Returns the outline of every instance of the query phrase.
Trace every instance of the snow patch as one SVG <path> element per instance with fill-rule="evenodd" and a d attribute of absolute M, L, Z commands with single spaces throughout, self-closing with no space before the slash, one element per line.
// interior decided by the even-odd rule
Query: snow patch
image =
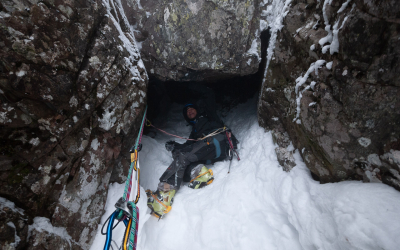
<path fill-rule="evenodd" d="M 267 88 L 266 91 L 269 92 L 274 92 L 276 91 L 271 88 Z"/>
<path fill-rule="evenodd" d="M 23 70 L 19 70 L 21 71 L 16 72 L 16 74 L 19 78 L 20 77 L 24 76 L 27 72 Z"/>
<path fill-rule="evenodd" d="M 8 208 L 12 210 L 13 212 L 18 213 L 22 215 L 24 215 L 24 210 L 15 206 L 15 203 L 6 199 L 2 197 L 0 197 L 0 213 L 3 212 L 2 210 L 7 207 Z"/>
<path fill-rule="evenodd" d="M 296 116 L 293 120 L 294 123 L 297 120 L 298 125 L 300 120 L 298 119 L 300 115 L 300 104 L 302 96 L 302 92 L 312 87 L 308 86 L 301 92 L 299 92 L 299 88 L 305 83 L 311 73 L 314 72 L 317 77 L 318 75 L 318 69 L 322 67 L 325 62 L 325 60 L 319 60 L 311 64 L 305 75 L 303 76 L 298 77 L 296 80 L 295 92 L 297 96 L 296 101 L 297 108 L 296 109 Z"/>
<path fill-rule="evenodd" d="M 322 49 L 322 53 L 325 54 L 326 54 L 326 52 L 330 49 L 331 45 L 325 45 Z"/>
<path fill-rule="evenodd" d="M 74 96 L 72 96 L 69 102 L 70 106 L 73 107 L 77 107 L 78 105 L 78 101 L 76 97 Z"/>
<path fill-rule="evenodd" d="M 96 66 L 101 64 L 101 63 L 100 59 L 96 56 L 94 56 L 90 58 L 89 57 L 89 61 L 93 68 L 97 67 Z"/>
<path fill-rule="evenodd" d="M 330 70 L 332 69 L 333 61 L 331 62 L 326 63 L 326 68 Z"/>
<path fill-rule="evenodd" d="M 342 4 L 341 8 L 336 12 L 339 13 L 340 13 L 344 11 L 344 10 L 348 5 L 351 0 L 347 0 L 346 2 Z"/>
<path fill-rule="evenodd" d="M 29 232 L 28 233 L 28 240 L 31 235 L 33 229 L 39 232 L 46 232 L 50 234 L 58 236 L 63 239 L 67 240 L 67 241 L 71 247 L 71 242 L 73 242 L 72 238 L 68 233 L 65 228 L 61 227 L 55 227 L 51 224 L 49 219 L 44 217 L 36 217 L 33 219 L 34 223 L 28 227 Z"/>
<path fill-rule="evenodd" d="M 50 101 L 54 99 L 53 98 L 51 95 L 43 95 L 43 97 L 42 95 L 43 99 Z"/>
<path fill-rule="evenodd" d="M 357 140 L 361 146 L 366 147 L 368 147 L 371 143 L 371 139 L 363 137 L 362 137 Z"/>
<path fill-rule="evenodd" d="M 91 144 L 91 148 L 96 151 L 100 145 L 100 144 L 97 138 L 96 138 L 92 140 Z"/>
<path fill-rule="evenodd" d="M 16 248 L 21 240 L 21 238 L 17 235 L 17 231 L 15 226 L 13 222 L 9 221 L 11 222 L 9 222 L 6 224 L 14 229 L 15 236 L 13 237 L 15 237 L 15 241 L 14 243 L 10 243 L 10 246 L 14 247 L 15 248 Z"/>
<path fill-rule="evenodd" d="M 267 29 L 268 27 L 268 22 L 264 20 L 260 20 L 260 30 L 263 31 Z"/>
<path fill-rule="evenodd" d="M 258 62 L 262 61 L 261 60 L 259 53 L 258 46 L 257 38 L 255 38 L 252 42 L 251 48 L 245 53 L 248 55 L 255 55 L 257 58 Z"/>
<path fill-rule="evenodd" d="M 373 165 L 378 166 L 382 166 L 382 163 L 377 154 L 370 154 L 369 156 L 368 154 L 367 160 L 368 158 L 368 162 L 369 162 Z"/>
<path fill-rule="evenodd" d="M 315 89 L 316 82 L 314 81 L 313 80 L 310 84 L 311 89 L 314 91 Z"/>
<path fill-rule="evenodd" d="M 63 164 L 60 162 L 58 162 L 55 167 L 56 170 L 59 170 L 62 166 Z"/>
<path fill-rule="evenodd" d="M 325 0 L 324 2 L 323 9 L 323 13 L 325 25 L 325 29 L 328 33 L 326 37 L 322 38 L 318 41 L 321 46 L 324 46 L 322 52 L 325 54 L 329 48 L 331 56 L 335 53 L 339 53 L 339 43 L 338 34 L 340 29 L 342 29 L 348 17 L 346 16 L 343 20 L 342 24 L 340 28 L 338 28 L 340 22 L 340 18 L 334 23 L 333 28 L 329 23 L 329 21 L 326 12 L 326 7 L 329 3 L 330 6 L 332 2 L 332 0 Z M 351 0 L 349 0 L 343 4 L 339 10 L 338 13 L 342 12 L 347 6 L 350 1 Z M 323 45 L 327 43 L 329 43 L 329 45 L 325 46 Z"/>
<path fill-rule="evenodd" d="M 28 142 L 34 146 L 38 146 L 40 144 L 40 140 L 37 136 L 37 138 L 33 138 Z"/>
<path fill-rule="evenodd" d="M 251 66 L 249 65 L 251 65 L 251 60 L 252 62 L 251 58 L 247 61 L 247 65 Z"/>
<path fill-rule="evenodd" d="M 112 116 L 114 115 L 114 110 L 110 111 L 108 109 L 103 113 L 103 117 L 98 119 L 98 120 L 100 123 L 99 127 L 100 127 L 107 131 L 111 129 L 115 124 L 117 118 Z"/>

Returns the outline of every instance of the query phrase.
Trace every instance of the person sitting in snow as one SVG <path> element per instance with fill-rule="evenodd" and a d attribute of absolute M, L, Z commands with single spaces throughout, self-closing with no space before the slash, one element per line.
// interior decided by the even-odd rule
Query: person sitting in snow
<path fill-rule="evenodd" d="M 201 188 L 212 183 L 214 179 L 212 169 L 207 169 L 203 164 L 211 164 L 215 162 L 224 160 L 228 157 L 230 148 L 227 136 L 230 136 L 232 142 L 236 150 L 237 140 L 230 132 L 226 133 L 224 124 L 218 116 L 215 107 L 215 97 L 213 91 L 207 87 L 196 84 L 188 84 L 188 90 L 192 93 L 199 97 L 197 102 L 189 103 L 184 106 L 183 111 L 183 115 L 185 119 L 192 128 L 189 138 L 184 144 L 180 144 L 174 141 L 168 141 L 165 146 L 168 151 L 172 151 L 173 161 L 160 178 L 157 191 L 153 192 L 149 190 L 146 191 L 148 198 L 147 205 L 152 211 L 152 215 L 160 218 L 171 210 L 173 199 L 182 182 L 189 182 L 189 187 L 195 189 Z"/>

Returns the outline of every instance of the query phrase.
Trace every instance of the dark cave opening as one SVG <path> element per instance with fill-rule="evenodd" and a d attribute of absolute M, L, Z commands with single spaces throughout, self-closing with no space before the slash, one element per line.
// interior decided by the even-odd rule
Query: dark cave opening
<path fill-rule="evenodd" d="M 270 35 L 269 30 L 261 32 L 260 36 L 261 40 L 261 61 L 258 70 L 255 74 L 228 78 L 224 79 L 219 79 L 196 82 L 198 84 L 204 85 L 210 88 L 214 91 L 218 112 L 223 118 L 227 113 L 230 110 L 239 104 L 245 102 L 259 93 L 263 79 L 266 65 L 267 51 Z M 168 119 L 167 115 L 172 103 L 177 103 L 183 105 L 197 98 L 193 94 L 187 91 L 185 85 L 186 85 L 192 82 L 162 81 L 149 74 L 148 97 L 148 112 L 147 117 L 155 125 L 160 124 Z"/>

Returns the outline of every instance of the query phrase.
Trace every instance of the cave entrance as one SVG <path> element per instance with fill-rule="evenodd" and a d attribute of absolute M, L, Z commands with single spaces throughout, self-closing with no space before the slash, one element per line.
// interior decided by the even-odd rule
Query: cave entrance
<path fill-rule="evenodd" d="M 270 37 L 269 30 L 261 32 L 261 60 L 258 71 L 255 74 L 224 79 L 212 80 L 196 82 L 198 84 L 202 84 L 214 90 L 217 107 L 217 112 L 223 120 L 223 119 L 230 110 L 239 104 L 245 102 L 259 93 L 263 80 L 266 62 L 267 49 Z M 176 103 L 182 106 L 197 98 L 191 93 L 187 93 L 184 86 L 190 82 L 163 81 L 159 80 L 153 76 L 149 74 L 148 101 L 148 119 L 156 126 L 162 126 L 163 123 L 167 121 L 171 106 Z M 254 109 L 257 108 L 255 104 Z"/>

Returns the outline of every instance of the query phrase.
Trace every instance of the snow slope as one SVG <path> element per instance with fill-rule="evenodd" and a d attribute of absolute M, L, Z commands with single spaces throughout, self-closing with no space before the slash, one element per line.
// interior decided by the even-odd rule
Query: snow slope
<path fill-rule="evenodd" d="M 161 221 L 149 216 L 143 190 L 139 206 L 141 214 L 138 243 L 138 250 L 173 249 L 285 249 L 333 249 L 374 249 L 399 249 L 400 241 L 400 193 L 392 188 L 383 184 L 351 181 L 322 185 L 312 179 L 297 150 L 295 154 L 297 165 L 290 173 L 284 172 L 277 161 L 271 134 L 258 126 L 256 112 L 256 102 L 254 98 L 246 104 L 241 105 L 231 112 L 224 120 L 233 130 L 240 141 L 240 151 L 241 161 L 233 160 L 231 173 L 227 174 L 229 161 L 216 163 L 212 168 L 216 180 L 210 185 L 197 191 L 183 186 L 176 195 L 172 210 Z M 156 138 L 143 137 L 143 149 L 140 154 L 140 164 L 142 172 L 142 187 L 155 190 L 158 178 L 172 161 L 170 153 L 165 150 L 164 143 L 172 138 L 157 133 Z M 189 127 L 185 126 L 179 106 L 175 106 L 169 115 L 170 119 L 162 128 L 170 132 L 182 135 L 189 134 Z M 106 212 L 102 219 L 103 223 L 113 210 L 113 206 L 123 192 L 123 185 L 113 184 L 110 188 Z M 102 236 L 98 234 L 91 249 L 102 249 L 104 242 Z M 120 237 L 124 226 L 118 226 Z M 120 244 L 119 238 L 116 242 Z"/>

